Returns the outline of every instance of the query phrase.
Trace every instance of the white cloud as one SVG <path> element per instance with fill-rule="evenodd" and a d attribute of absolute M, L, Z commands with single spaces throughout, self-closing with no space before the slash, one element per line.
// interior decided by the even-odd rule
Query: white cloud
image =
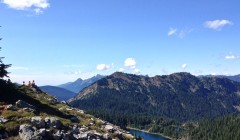
<path fill-rule="evenodd" d="M 181 68 L 182 67 L 184 70 L 187 66 L 187 64 L 182 64 Z"/>
<path fill-rule="evenodd" d="M 230 55 L 228 55 L 224 57 L 225 59 L 230 60 L 240 59 L 240 56 Z"/>
<path fill-rule="evenodd" d="M 135 74 L 139 74 L 140 72 L 140 70 L 136 68 L 133 70 L 134 75 Z"/>
<path fill-rule="evenodd" d="M 96 67 L 97 70 L 102 71 L 110 69 L 113 65 L 113 63 L 111 67 L 111 65 L 103 64 L 98 64 Z"/>
<path fill-rule="evenodd" d="M 26 10 L 33 9 L 33 11 L 37 14 L 43 13 L 43 10 L 49 7 L 50 5 L 48 1 L 49 0 L 2 0 L 1 2 L 7 5 L 11 8 L 18 10 Z"/>
<path fill-rule="evenodd" d="M 233 23 L 231 21 L 227 20 L 215 20 L 211 21 L 206 21 L 204 24 L 205 27 L 211 29 L 220 31 L 224 26 L 228 25 L 232 25 Z"/>
<path fill-rule="evenodd" d="M 122 68 L 121 68 L 117 71 L 120 72 L 124 72 L 126 70 Z"/>
<path fill-rule="evenodd" d="M 127 58 L 124 63 L 125 68 L 126 67 L 129 67 L 131 69 L 135 69 L 136 68 L 136 64 L 137 64 L 134 58 Z"/>
<path fill-rule="evenodd" d="M 176 34 L 177 30 L 176 28 L 170 28 L 168 32 L 168 36 L 172 36 L 172 35 Z"/>

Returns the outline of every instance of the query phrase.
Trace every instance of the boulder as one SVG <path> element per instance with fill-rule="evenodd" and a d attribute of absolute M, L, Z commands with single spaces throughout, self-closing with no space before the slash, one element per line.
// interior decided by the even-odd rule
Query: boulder
<path fill-rule="evenodd" d="M 79 127 L 76 125 L 75 124 L 72 128 L 72 133 L 74 134 L 78 134 L 80 131 Z"/>
<path fill-rule="evenodd" d="M 47 133 L 46 129 L 44 128 L 42 128 L 36 131 L 36 135 L 44 137 L 46 137 Z"/>
<path fill-rule="evenodd" d="M 110 132 L 114 132 L 114 130 L 113 126 L 109 125 L 107 125 L 103 128 L 107 131 Z"/>
<path fill-rule="evenodd" d="M 80 122 L 78 118 L 74 116 L 73 116 L 69 119 L 74 123 L 79 123 Z"/>
<path fill-rule="evenodd" d="M 85 139 L 83 140 L 88 139 L 88 133 L 81 133 L 77 135 L 74 135 L 74 139 L 75 138 L 78 140 L 83 139 Z"/>
<path fill-rule="evenodd" d="M 27 102 L 20 100 L 19 99 L 16 103 L 16 106 L 20 108 L 25 108 L 33 110 L 37 110 L 36 109 L 33 105 L 27 103 Z"/>
<path fill-rule="evenodd" d="M 62 134 L 59 129 L 57 132 L 53 134 L 53 136 L 54 140 L 61 140 L 62 138 Z"/>
<path fill-rule="evenodd" d="M 107 133 L 103 135 L 103 138 L 108 140 L 112 139 L 111 138 L 110 134 Z"/>
<path fill-rule="evenodd" d="M 36 135 L 35 134 L 35 129 L 31 126 L 27 124 L 24 124 L 20 126 L 19 131 L 19 135 L 22 140 L 30 140 L 37 139 Z"/>
<path fill-rule="evenodd" d="M 0 124 L 5 124 L 5 123 L 9 121 L 2 116 L 0 116 Z"/>
<path fill-rule="evenodd" d="M 70 133 L 68 132 L 63 132 L 62 130 L 62 140 L 71 140 L 72 138 Z"/>
<path fill-rule="evenodd" d="M 58 129 L 60 129 L 62 127 L 62 123 L 61 122 L 58 118 L 54 117 L 47 117 L 46 116 L 45 121 L 47 127 L 52 127 Z"/>
<path fill-rule="evenodd" d="M 43 119 L 40 117 L 32 117 L 31 120 L 32 125 L 38 128 L 45 128 L 45 123 L 44 119 Z"/>
<path fill-rule="evenodd" d="M 15 111 L 17 109 L 11 104 L 8 105 L 4 108 L 7 110 Z"/>
<path fill-rule="evenodd" d="M 103 135 L 99 133 L 96 132 L 96 130 L 92 130 L 90 131 L 84 132 L 87 133 L 88 137 L 88 139 L 92 139 L 90 140 L 95 139 L 103 139 Z"/>

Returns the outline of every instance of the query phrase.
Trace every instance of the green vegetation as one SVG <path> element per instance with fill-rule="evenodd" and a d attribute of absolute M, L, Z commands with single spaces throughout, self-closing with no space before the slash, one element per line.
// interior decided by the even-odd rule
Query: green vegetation
<path fill-rule="evenodd" d="M 199 122 L 199 126 L 192 130 L 190 130 L 189 137 L 194 140 L 238 140 L 240 137 L 240 115 L 226 115 L 228 116 L 219 117 L 214 119 L 208 120 L 204 120 Z"/>
<path fill-rule="evenodd" d="M 78 94 L 75 99 L 71 100 L 70 104 L 75 107 L 83 109 L 94 115 L 102 118 L 115 124 L 125 127 L 132 127 L 147 131 L 159 133 L 176 138 L 181 137 L 181 133 L 185 131 L 185 128 L 180 124 L 190 121 L 198 121 L 204 119 L 210 119 L 229 114 L 235 114 L 239 113 L 236 108 L 240 103 L 240 98 L 238 94 L 240 91 L 240 83 L 235 82 L 225 78 L 207 77 L 198 78 L 188 73 L 177 73 L 166 76 L 147 77 L 121 73 L 117 72 L 96 82 Z"/>
<path fill-rule="evenodd" d="M 135 128 L 141 130 L 145 130 L 149 132 L 154 133 L 162 134 L 166 136 L 170 136 L 176 138 L 178 138 L 181 134 L 183 130 L 180 123 L 178 123 L 175 121 L 170 119 L 158 117 L 140 116 L 132 115 L 128 115 L 114 114 L 114 112 L 111 112 L 107 113 L 102 111 L 96 110 L 95 111 L 91 111 L 88 113 L 93 114 L 97 117 L 103 118 L 103 119 L 107 120 L 112 123 L 122 127 L 123 128 L 129 127 L 130 128 Z"/>

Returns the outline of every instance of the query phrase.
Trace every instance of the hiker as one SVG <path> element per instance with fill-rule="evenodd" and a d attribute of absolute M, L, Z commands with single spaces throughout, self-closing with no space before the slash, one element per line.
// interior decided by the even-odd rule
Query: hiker
<path fill-rule="evenodd" d="M 33 79 L 32 83 L 32 87 L 33 87 L 37 86 L 35 85 L 35 81 Z"/>
<path fill-rule="evenodd" d="M 28 87 L 32 87 L 32 85 L 31 80 L 30 82 L 29 80 Z"/>

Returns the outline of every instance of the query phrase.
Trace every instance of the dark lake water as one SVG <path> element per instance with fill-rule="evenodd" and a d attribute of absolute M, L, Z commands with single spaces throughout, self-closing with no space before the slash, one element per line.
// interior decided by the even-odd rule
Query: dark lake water
<path fill-rule="evenodd" d="M 136 130 L 129 129 L 127 130 L 133 134 L 135 133 L 137 136 L 143 136 L 144 138 L 144 140 L 169 140 L 165 138 L 158 135 L 148 133 Z"/>

